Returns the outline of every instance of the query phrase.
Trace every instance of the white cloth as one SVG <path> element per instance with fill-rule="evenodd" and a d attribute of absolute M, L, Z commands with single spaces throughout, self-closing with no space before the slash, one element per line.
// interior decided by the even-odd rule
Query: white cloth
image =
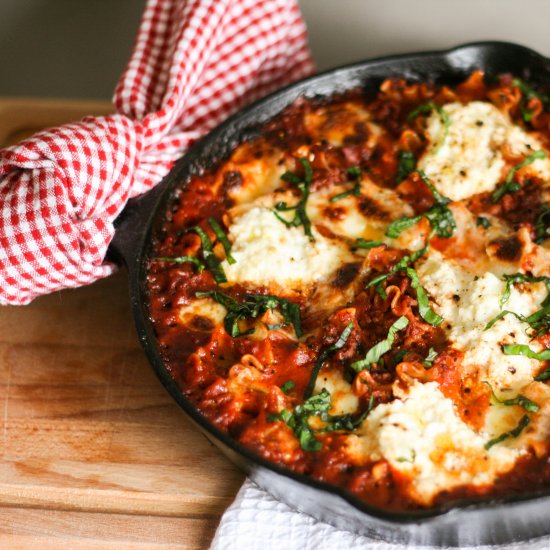
<path fill-rule="evenodd" d="M 413 547 L 376 541 L 365 537 L 337 529 L 325 523 L 318 522 L 311 517 L 293 510 L 286 505 L 276 500 L 249 480 L 247 479 L 233 503 L 226 511 L 217 530 L 210 550 L 405 550 Z M 529 541 L 498 547 L 499 550 L 546 550 L 550 548 L 550 536 Z M 463 550 L 479 550 L 497 547 L 463 547 Z M 434 550 L 433 547 L 420 547 L 424 550 Z"/>

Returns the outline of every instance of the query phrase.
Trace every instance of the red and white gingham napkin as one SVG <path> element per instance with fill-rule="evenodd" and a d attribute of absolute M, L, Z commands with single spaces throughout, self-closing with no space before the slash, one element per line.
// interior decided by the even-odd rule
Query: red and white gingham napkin
<path fill-rule="evenodd" d="M 305 27 L 295 0 L 149 0 L 142 19 L 133 54 L 115 92 L 116 115 L 97 118 L 89 117 L 80 122 L 41 132 L 15 146 L 0 150 L 0 304 L 25 304 L 39 295 L 92 282 L 111 273 L 115 266 L 103 261 L 114 232 L 113 222 L 129 199 L 148 190 L 164 177 L 173 164 L 192 143 L 237 109 L 275 89 L 311 73 L 313 65 L 307 45 Z"/>

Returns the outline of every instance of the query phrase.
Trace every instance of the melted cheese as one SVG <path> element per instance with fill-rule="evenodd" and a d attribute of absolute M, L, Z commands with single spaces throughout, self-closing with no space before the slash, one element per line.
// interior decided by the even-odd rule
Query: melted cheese
<path fill-rule="evenodd" d="M 331 395 L 331 400 L 332 408 L 330 414 L 337 415 L 356 412 L 359 404 L 357 396 L 353 394 L 351 386 L 343 377 L 340 371 L 333 370 L 331 371 L 321 371 L 316 381 L 314 393 L 320 393 L 324 387 Z"/>
<path fill-rule="evenodd" d="M 362 238 L 376 240 L 386 239 L 384 234 L 387 226 L 391 221 L 404 216 L 412 216 L 414 212 L 410 206 L 400 198 L 394 190 L 381 188 L 364 176 L 361 182 L 361 198 L 351 195 L 331 204 L 330 199 L 343 192 L 349 191 L 353 186 L 353 182 L 326 188 L 312 194 L 307 204 L 307 213 L 313 223 L 322 224 L 337 235 L 349 238 Z"/>
<path fill-rule="evenodd" d="M 311 136 L 315 139 L 323 139 L 335 146 L 341 146 L 345 137 L 349 135 L 357 124 L 362 124 L 370 137 L 367 142 L 370 146 L 374 146 L 381 132 L 381 128 L 377 125 L 369 121 L 370 113 L 357 103 L 351 102 L 347 102 L 334 108 L 330 106 L 323 106 L 304 115 L 304 125 Z"/>
<path fill-rule="evenodd" d="M 181 323 L 192 328 L 200 330 L 202 325 L 206 328 L 208 323 L 214 327 L 222 324 L 226 314 L 226 309 L 220 304 L 209 298 L 198 298 L 180 308 L 178 316 Z M 201 318 L 207 320 L 207 323 L 200 323 Z"/>
<path fill-rule="evenodd" d="M 445 259 L 436 252 L 431 252 L 427 258 L 419 261 L 417 267 L 418 274 L 423 285 L 435 302 L 434 308 L 444 319 L 442 326 L 455 347 L 465 352 L 463 366 L 477 370 L 481 380 L 487 380 L 496 388 L 517 388 L 523 386 L 532 379 L 539 362 L 523 356 L 505 355 L 501 349 L 501 344 L 530 344 L 530 339 L 525 333 L 526 325 L 512 315 L 507 315 L 487 331 L 484 327 L 501 312 L 500 300 L 505 290 L 505 282 L 489 271 L 482 276 L 477 276 L 459 266 L 455 262 Z M 505 308 L 523 315 L 529 315 L 539 308 L 546 292 L 542 283 L 524 285 L 523 291 L 513 287 Z"/>
<path fill-rule="evenodd" d="M 223 178 L 225 173 L 234 171 L 240 173 L 241 184 L 228 190 L 228 196 L 237 204 L 245 204 L 274 190 L 281 184 L 281 177 L 285 170 L 284 165 L 280 162 L 282 155 L 281 151 L 258 149 L 259 155 L 254 155 L 254 145 L 246 142 L 236 151 L 232 157 L 224 166 L 224 170 L 218 177 Z"/>
<path fill-rule="evenodd" d="M 505 146 L 514 154 L 527 156 L 542 148 L 540 142 L 512 123 L 507 116 L 490 103 L 478 101 L 474 101 L 464 105 L 457 103 L 446 104 L 443 108 L 450 120 L 447 132 L 439 114 L 434 110 L 428 119 L 426 131 L 430 145 L 418 164 L 434 182 L 439 192 L 455 201 L 464 199 L 478 193 L 492 191 L 505 176 L 505 162 L 502 151 Z M 546 159 L 540 159 L 531 164 L 528 170 L 547 179 L 550 174 L 550 162 Z"/>
<path fill-rule="evenodd" d="M 485 450 L 486 437 L 476 433 L 458 417 L 451 400 L 444 397 L 435 382 L 425 384 L 415 383 L 402 398 L 376 407 L 362 424 L 356 435 L 349 435 L 347 442 L 347 451 L 352 460 L 360 462 L 385 459 L 395 468 L 411 479 L 415 495 L 419 502 L 429 505 L 438 492 L 465 484 L 482 485 L 491 483 L 497 475 L 510 470 L 519 453 L 505 446 L 493 446 L 489 452 Z"/>
<path fill-rule="evenodd" d="M 229 229 L 229 237 L 232 242 L 232 254 L 237 263 L 231 265 L 224 261 L 222 265 L 230 283 L 251 283 L 257 285 L 268 285 L 272 283 L 284 286 L 291 286 L 296 289 L 327 278 L 344 264 L 354 260 L 353 255 L 344 243 L 326 238 L 313 228 L 314 241 L 312 242 L 304 232 L 303 227 L 288 227 L 276 218 L 272 210 L 262 207 L 254 207 L 235 220 Z"/>

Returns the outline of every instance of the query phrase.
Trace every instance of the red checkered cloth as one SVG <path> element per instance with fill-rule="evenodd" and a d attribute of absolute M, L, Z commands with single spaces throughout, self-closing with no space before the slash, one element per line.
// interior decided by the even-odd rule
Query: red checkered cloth
<path fill-rule="evenodd" d="M 236 110 L 271 91 L 311 73 L 313 65 L 307 45 L 305 27 L 295 0 L 148 0 L 132 57 L 116 89 L 114 101 L 118 115 L 97 118 L 89 117 L 80 122 L 41 132 L 15 146 L 0 150 L 0 304 L 25 304 L 37 296 L 65 288 L 85 285 L 110 274 L 116 266 L 103 261 L 114 233 L 113 222 L 130 198 L 147 191 L 165 176 L 174 163 L 192 143 Z"/>

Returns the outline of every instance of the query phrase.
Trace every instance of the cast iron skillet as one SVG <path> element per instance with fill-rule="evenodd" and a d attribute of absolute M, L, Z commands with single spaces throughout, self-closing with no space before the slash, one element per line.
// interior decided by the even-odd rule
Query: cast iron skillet
<path fill-rule="evenodd" d="M 439 83 L 455 84 L 464 79 L 474 69 L 484 69 L 487 74 L 512 73 L 534 84 L 550 84 L 550 60 L 525 47 L 505 42 L 484 42 L 464 45 L 450 50 L 401 55 L 362 62 L 314 76 L 275 93 L 233 116 L 192 147 L 158 186 L 148 193 L 130 203 L 116 222 L 117 228 L 110 252 L 113 258 L 125 263 L 129 271 L 131 300 L 139 338 L 153 367 L 164 386 L 185 412 L 213 443 L 257 483 L 283 502 L 332 525 L 380 540 L 410 544 L 451 546 L 507 543 L 550 534 L 550 490 L 513 498 L 472 503 L 467 501 L 433 510 L 392 513 L 378 509 L 361 501 L 343 489 L 311 479 L 264 460 L 239 444 L 208 422 L 185 397 L 170 376 L 160 356 L 152 325 L 148 317 L 146 286 L 146 264 L 151 250 L 152 236 L 162 219 L 175 189 L 188 181 L 190 176 L 214 165 L 229 154 L 235 145 L 255 133 L 259 125 L 275 115 L 299 96 L 329 95 L 359 86 L 373 89 L 386 77 L 404 77 L 410 80 L 433 80 Z"/>

